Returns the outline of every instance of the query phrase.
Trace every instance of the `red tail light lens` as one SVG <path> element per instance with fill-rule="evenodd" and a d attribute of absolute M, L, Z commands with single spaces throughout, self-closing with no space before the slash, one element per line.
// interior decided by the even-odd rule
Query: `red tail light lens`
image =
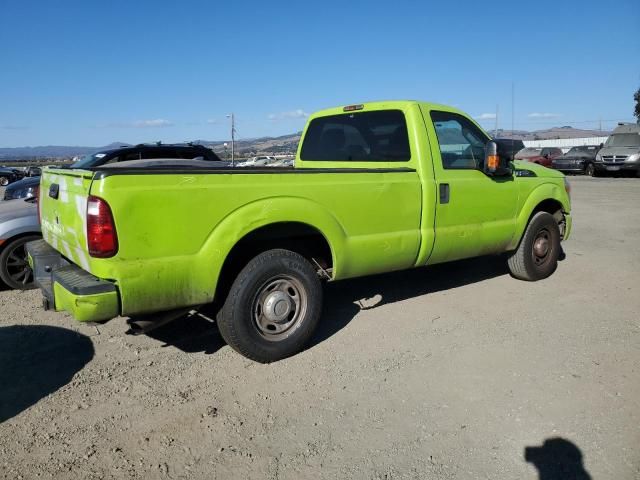
<path fill-rule="evenodd" d="M 118 252 L 118 242 L 114 219 L 110 208 L 106 201 L 98 197 L 93 196 L 89 196 L 87 202 L 87 240 L 89 253 L 92 257 L 99 258 L 107 258 L 112 257 Z"/>

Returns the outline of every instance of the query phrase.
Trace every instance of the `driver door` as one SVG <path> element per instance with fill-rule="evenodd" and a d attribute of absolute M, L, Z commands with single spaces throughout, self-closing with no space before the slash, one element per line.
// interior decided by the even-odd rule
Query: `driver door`
<path fill-rule="evenodd" d="M 518 190 L 513 175 L 502 177 L 492 177 L 485 174 L 483 170 L 485 144 L 490 140 L 479 127 L 465 117 L 454 112 L 430 111 L 431 122 L 427 122 L 435 173 L 437 198 L 435 217 L 435 246 L 427 263 L 435 263 L 501 252 L 505 249 L 514 234 L 518 201 Z"/>

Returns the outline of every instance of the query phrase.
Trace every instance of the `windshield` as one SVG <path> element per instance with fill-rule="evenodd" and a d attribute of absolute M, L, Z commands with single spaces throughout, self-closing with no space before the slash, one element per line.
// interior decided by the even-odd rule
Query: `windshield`
<path fill-rule="evenodd" d="M 622 133 L 618 134 L 614 134 L 609 137 L 606 142 L 606 147 L 618 147 L 625 146 L 640 147 L 640 134 L 632 133 Z"/>
<path fill-rule="evenodd" d="M 79 160 L 71 165 L 71 168 L 76 168 L 78 169 L 89 168 L 96 165 L 95 164 L 101 161 L 106 155 L 105 153 L 97 153 L 85 155 Z"/>

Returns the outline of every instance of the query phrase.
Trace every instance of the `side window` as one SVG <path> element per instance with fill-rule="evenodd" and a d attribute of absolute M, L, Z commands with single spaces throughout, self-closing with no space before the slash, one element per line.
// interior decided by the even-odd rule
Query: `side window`
<path fill-rule="evenodd" d="M 120 158 L 120 160 L 114 160 L 117 161 L 125 161 L 138 160 L 142 157 L 141 156 L 139 151 L 135 151 L 124 154 Z"/>
<path fill-rule="evenodd" d="M 177 154 L 174 149 L 163 147 L 158 148 L 147 148 L 141 151 L 141 155 L 142 159 L 149 159 L 172 158 L 181 158 Z"/>
<path fill-rule="evenodd" d="M 461 115 L 449 112 L 431 111 L 431 117 L 435 128 L 440 150 L 443 168 L 448 169 L 481 169 L 484 159 L 484 148 L 488 139 L 477 126 Z"/>
<path fill-rule="evenodd" d="M 380 111 L 350 113 L 320 117 L 312 120 L 305 135 L 301 151 L 301 159 L 307 161 L 362 161 L 366 162 L 385 161 L 410 161 L 411 155 L 407 130 L 404 114 L 399 110 L 384 110 Z"/>

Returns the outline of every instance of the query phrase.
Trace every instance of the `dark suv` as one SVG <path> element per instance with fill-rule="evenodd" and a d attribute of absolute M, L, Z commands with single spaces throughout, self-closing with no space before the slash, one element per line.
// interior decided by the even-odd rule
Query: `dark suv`
<path fill-rule="evenodd" d="M 141 144 L 134 146 L 129 146 L 107 150 L 85 155 L 78 161 L 71 165 L 72 168 L 90 168 L 112 163 L 133 160 L 164 158 L 192 159 L 197 158 L 208 161 L 219 162 L 221 166 L 226 164 L 211 150 L 201 145 L 189 144 Z M 36 194 L 40 179 L 38 175 L 15 182 L 5 189 L 4 200 L 8 200 L 31 197 Z"/>
<path fill-rule="evenodd" d="M 563 172 L 584 173 L 590 176 L 593 176 L 595 172 L 594 165 L 595 157 L 601 147 L 592 144 L 591 146 L 579 146 L 573 147 L 566 153 L 561 156 L 554 159 L 552 163 L 553 168 Z"/>

